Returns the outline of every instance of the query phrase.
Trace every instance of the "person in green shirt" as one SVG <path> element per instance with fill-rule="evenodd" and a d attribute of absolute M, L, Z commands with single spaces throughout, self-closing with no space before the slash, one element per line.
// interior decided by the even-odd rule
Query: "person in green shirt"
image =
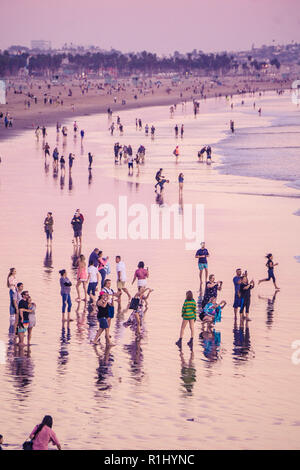
<path fill-rule="evenodd" d="M 182 321 L 179 340 L 175 343 L 181 350 L 182 346 L 182 338 L 187 324 L 189 324 L 190 329 L 191 333 L 191 337 L 188 343 L 187 343 L 191 350 L 193 349 L 194 326 L 194 322 L 196 321 L 196 313 L 197 307 L 196 302 L 193 297 L 192 291 L 187 291 L 186 295 L 186 299 L 183 305 L 182 310 Z"/>

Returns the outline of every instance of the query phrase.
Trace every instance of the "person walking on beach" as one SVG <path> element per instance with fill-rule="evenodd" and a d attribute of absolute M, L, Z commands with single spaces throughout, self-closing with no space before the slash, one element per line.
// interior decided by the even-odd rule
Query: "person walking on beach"
<path fill-rule="evenodd" d="M 186 298 L 183 305 L 182 310 L 182 322 L 180 332 L 180 336 L 178 340 L 175 344 L 181 349 L 182 347 L 182 340 L 185 329 L 188 323 L 189 324 L 191 335 L 189 342 L 187 343 L 191 350 L 193 349 L 194 326 L 196 319 L 196 313 L 197 307 L 196 302 L 193 297 L 192 291 L 186 291 Z"/>
<path fill-rule="evenodd" d="M 177 145 L 174 150 L 173 153 L 173 154 L 176 158 L 176 164 L 178 161 L 179 153 L 179 149 L 178 145 Z"/>
<path fill-rule="evenodd" d="M 273 260 L 273 255 L 270 253 L 266 255 L 267 261 L 266 266 L 268 269 L 268 278 L 263 279 L 258 281 L 258 285 L 263 282 L 266 282 L 272 279 L 275 289 L 276 290 L 280 290 L 280 289 L 276 284 L 276 279 L 274 273 L 274 267 L 278 265 L 278 263 L 274 263 Z"/>
<path fill-rule="evenodd" d="M 126 268 L 125 263 L 121 260 L 121 256 L 117 255 L 115 259 L 116 263 L 117 279 L 117 287 L 120 294 L 123 290 L 127 295 L 130 301 L 131 297 L 126 287 L 125 288 L 126 282 Z"/>
<path fill-rule="evenodd" d="M 128 158 L 128 176 L 133 175 L 133 163 L 134 159 L 132 155 L 129 155 Z"/>
<path fill-rule="evenodd" d="M 72 224 L 74 234 L 74 238 L 75 244 L 81 246 L 82 242 L 82 227 L 83 221 L 81 215 L 78 210 L 75 213 L 75 214 L 71 221 L 71 226 Z"/>
<path fill-rule="evenodd" d="M 89 151 L 88 153 L 89 167 L 87 168 L 91 169 L 92 167 L 93 157 L 91 153 Z"/>
<path fill-rule="evenodd" d="M 68 279 L 66 270 L 64 269 L 63 269 L 59 271 L 60 276 L 60 282 L 62 302 L 62 319 L 63 323 L 65 321 L 65 317 L 66 305 L 68 305 L 68 311 L 67 309 L 68 317 L 68 321 L 71 321 L 70 315 L 72 306 L 71 297 L 70 292 L 71 294 L 71 288 L 72 284 L 70 280 Z"/>
<path fill-rule="evenodd" d="M 199 276 L 200 280 L 200 284 L 202 284 L 202 276 L 204 270 L 205 272 L 205 282 L 207 282 L 208 274 L 208 265 L 207 258 L 209 257 L 209 253 L 205 246 L 205 242 L 201 242 L 201 247 L 196 253 L 195 258 L 198 259 Z"/>
<path fill-rule="evenodd" d="M 40 424 L 35 426 L 29 437 L 32 442 L 32 450 L 48 450 L 48 445 L 51 441 L 59 450 L 61 450 L 61 446 L 58 440 L 56 435 L 52 429 L 53 424 L 53 420 L 50 415 L 46 415 Z"/>
<path fill-rule="evenodd" d="M 184 174 L 182 173 L 180 173 L 178 177 L 179 191 L 179 197 L 183 196 L 182 195 L 183 190 L 184 178 Z"/>
<path fill-rule="evenodd" d="M 84 296 L 85 296 L 83 300 L 87 301 L 87 286 L 88 276 L 87 272 L 85 256 L 81 254 L 79 257 L 78 261 L 77 276 L 77 282 L 76 286 L 77 296 L 78 296 L 76 300 L 78 301 L 82 300 L 80 298 L 80 293 L 79 288 L 81 284 L 82 284 L 84 292 Z"/>
<path fill-rule="evenodd" d="M 69 164 L 69 169 L 70 173 L 73 165 L 73 162 L 75 158 L 74 154 L 70 153 L 69 154 L 69 158 L 68 156 Z"/>
<path fill-rule="evenodd" d="M 230 128 L 232 133 L 234 133 L 234 121 L 232 120 L 230 120 Z"/>
<path fill-rule="evenodd" d="M 81 141 L 82 143 L 85 133 L 85 132 L 83 129 L 80 131 Z"/>
<path fill-rule="evenodd" d="M 181 134 L 181 138 L 183 138 L 184 132 L 184 126 L 182 123 L 180 132 Z"/>
<path fill-rule="evenodd" d="M 251 299 L 251 290 L 254 288 L 255 284 L 253 279 L 249 284 L 247 276 L 243 276 L 240 285 L 241 301 L 240 314 L 241 318 L 244 313 L 244 309 L 246 309 L 246 315 L 243 317 L 248 321 L 250 321 L 249 314 L 250 305 Z"/>
<path fill-rule="evenodd" d="M 161 167 L 158 172 L 157 170 L 157 172 L 155 178 L 157 182 L 155 185 L 155 192 L 157 191 L 157 187 L 162 179 L 165 177 L 161 175 L 163 174 L 162 173 L 163 169 Z"/>
<path fill-rule="evenodd" d="M 132 283 L 132 286 L 136 280 L 137 279 L 138 290 L 147 286 L 147 279 L 149 276 L 149 269 L 144 267 L 144 262 L 142 261 L 141 260 L 138 264 L 138 269 L 135 271 L 134 276 Z"/>
<path fill-rule="evenodd" d="M 178 135 L 178 125 L 176 124 L 174 128 L 175 132 L 175 136 L 177 139 Z"/>
<path fill-rule="evenodd" d="M 51 246 L 52 244 L 54 219 L 53 220 L 52 212 L 48 212 L 46 217 L 44 221 L 44 229 L 46 234 L 47 246 L 49 245 Z"/>

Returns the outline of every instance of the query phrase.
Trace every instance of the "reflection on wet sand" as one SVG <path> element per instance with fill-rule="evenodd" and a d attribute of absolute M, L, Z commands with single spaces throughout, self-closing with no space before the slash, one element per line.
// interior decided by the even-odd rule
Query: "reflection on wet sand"
<path fill-rule="evenodd" d="M 60 340 L 60 344 L 57 363 L 58 361 L 58 374 L 60 375 L 64 375 L 66 371 L 66 367 L 69 359 L 69 348 L 71 337 L 70 323 L 71 322 L 67 321 L 62 323 L 61 333 Z"/>
<path fill-rule="evenodd" d="M 130 363 L 130 375 L 136 382 L 140 383 L 144 377 L 145 373 L 143 369 L 143 351 L 141 345 L 141 340 L 136 339 L 129 344 L 124 344 L 124 350 L 128 353 L 130 360 L 129 365 Z"/>
<path fill-rule="evenodd" d="M 244 362 L 255 357 L 254 352 L 251 347 L 250 335 L 249 322 L 244 319 L 243 318 L 239 319 L 239 327 L 238 322 L 236 316 L 234 320 L 233 335 L 233 354 L 232 352 L 234 362 L 236 365 L 240 365 Z"/>
<path fill-rule="evenodd" d="M 32 390 L 31 384 L 34 377 L 34 363 L 31 357 L 31 348 L 27 346 L 22 346 L 15 343 L 9 345 L 7 352 L 7 367 L 9 370 L 9 372 L 13 379 L 13 384 L 16 390 L 16 399 L 20 400 L 21 402 L 28 398 Z"/>
<path fill-rule="evenodd" d="M 96 370 L 96 395 L 100 398 L 106 398 L 103 394 L 99 395 L 99 392 L 105 391 L 111 389 L 112 386 L 111 381 L 111 377 L 113 377 L 112 366 L 114 362 L 114 357 L 111 351 L 111 347 L 107 346 L 106 347 L 102 346 L 94 345 L 93 349 L 97 357 L 99 362 L 98 367 Z"/>
<path fill-rule="evenodd" d="M 266 324 L 269 329 L 271 328 L 274 320 L 273 315 L 274 317 L 274 306 L 276 298 L 277 295 L 279 291 L 276 290 L 272 298 L 264 297 L 260 295 L 258 295 L 258 298 L 262 300 L 266 300 L 267 301 L 266 310 L 267 317 L 266 320 Z"/>
<path fill-rule="evenodd" d="M 190 351 L 189 356 L 188 363 L 185 358 L 184 353 L 181 349 L 180 351 L 181 369 L 180 378 L 182 382 L 181 384 L 184 389 L 184 390 L 188 395 L 192 395 L 193 391 L 194 384 L 196 383 L 196 369 L 194 361 L 194 350 Z"/>

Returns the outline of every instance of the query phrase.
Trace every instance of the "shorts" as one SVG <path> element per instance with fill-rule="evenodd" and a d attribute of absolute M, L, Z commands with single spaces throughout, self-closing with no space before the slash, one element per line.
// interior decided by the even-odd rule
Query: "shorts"
<path fill-rule="evenodd" d="M 237 308 L 241 307 L 241 297 L 240 297 L 236 294 L 235 293 L 233 308 Z"/>
<path fill-rule="evenodd" d="M 110 306 L 109 304 L 108 312 L 109 318 L 114 318 L 114 306 Z"/>
<path fill-rule="evenodd" d="M 118 289 L 122 289 L 125 288 L 125 281 L 117 281 L 117 287 Z"/>
<path fill-rule="evenodd" d="M 28 318 L 29 317 L 28 329 L 29 328 L 34 328 L 32 327 L 36 326 L 36 317 L 34 313 L 30 313 L 32 314 L 29 314 Z"/>
<path fill-rule="evenodd" d="M 109 328 L 107 320 L 104 316 L 103 318 L 98 319 L 99 325 L 99 326 L 101 329 L 105 329 Z"/>
<path fill-rule="evenodd" d="M 273 270 L 268 270 L 268 280 L 272 279 L 275 284 L 276 279 L 275 281 L 275 278 Z"/>
<path fill-rule="evenodd" d="M 208 264 L 206 263 L 198 263 L 198 267 L 201 272 L 203 269 L 207 269 L 208 268 Z"/>
<path fill-rule="evenodd" d="M 87 293 L 89 296 L 91 292 L 93 296 L 95 296 L 95 292 L 98 284 L 98 282 L 90 282 L 88 285 Z"/>
<path fill-rule="evenodd" d="M 77 238 L 81 237 L 82 235 L 82 230 L 80 229 L 78 230 L 74 230 L 74 237 Z"/>
<path fill-rule="evenodd" d="M 147 283 L 147 280 L 145 279 L 138 279 L 138 284 L 137 282 L 138 287 L 146 287 Z"/>
<path fill-rule="evenodd" d="M 51 232 L 47 230 L 46 231 L 46 236 L 48 241 L 48 239 L 52 240 L 52 232 Z"/>
<path fill-rule="evenodd" d="M 17 333 L 26 333 L 27 329 L 27 327 L 23 326 L 25 325 L 21 326 L 19 325 L 17 328 Z"/>
<path fill-rule="evenodd" d="M 131 162 L 128 163 L 128 168 L 133 168 L 133 163 Z"/>

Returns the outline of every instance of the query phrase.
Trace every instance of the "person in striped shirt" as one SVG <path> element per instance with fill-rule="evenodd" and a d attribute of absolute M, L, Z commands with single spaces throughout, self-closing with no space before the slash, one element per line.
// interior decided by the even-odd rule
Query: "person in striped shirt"
<path fill-rule="evenodd" d="M 196 321 L 196 312 L 197 306 L 195 301 L 193 297 L 193 293 L 189 290 L 186 294 L 186 299 L 183 305 L 182 310 L 182 323 L 180 333 L 180 337 L 176 344 L 181 350 L 182 346 L 182 338 L 186 327 L 189 322 L 190 329 L 191 333 L 191 337 L 188 343 L 187 343 L 191 350 L 193 349 L 194 326 L 194 322 Z"/>

